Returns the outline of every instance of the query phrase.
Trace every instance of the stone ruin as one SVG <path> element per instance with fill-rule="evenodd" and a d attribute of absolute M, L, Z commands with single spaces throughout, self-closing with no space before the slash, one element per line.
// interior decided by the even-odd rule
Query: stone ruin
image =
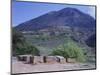
<path fill-rule="evenodd" d="M 66 63 L 66 59 L 62 56 L 39 56 L 25 55 L 20 55 L 17 57 L 19 61 L 25 61 L 23 62 L 33 64 L 46 63 Z M 68 59 L 67 62 L 74 62 L 75 60 Z"/>
<path fill-rule="evenodd" d="M 64 57 L 60 56 L 39 56 L 25 55 L 20 55 L 17 57 L 19 61 L 23 61 L 27 63 L 31 63 L 35 64 L 42 63 L 65 63 L 66 61 Z"/>

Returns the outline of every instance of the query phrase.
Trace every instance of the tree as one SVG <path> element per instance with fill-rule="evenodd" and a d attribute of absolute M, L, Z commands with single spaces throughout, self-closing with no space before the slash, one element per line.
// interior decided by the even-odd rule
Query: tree
<path fill-rule="evenodd" d="M 15 31 L 17 30 L 13 29 L 13 34 L 12 39 L 13 37 L 12 44 L 13 48 L 11 49 L 13 49 L 12 54 L 16 56 L 16 55 L 29 54 L 35 55 L 39 55 L 39 50 L 34 46 L 33 46 L 26 42 L 26 40 L 23 35 L 20 31 Z"/>
<path fill-rule="evenodd" d="M 52 53 L 54 55 L 58 55 L 63 56 L 67 59 L 68 58 L 75 58 L 77 61 L 82 62 L 86 61 L 86 55 L 85 57 L 84 52 L 82 48 L 78 46 L 78 44 L 77 43 L 72 41 L 68 41 L 67 43 L 59 46 L 55 49 L 54 50 Z"/>
<path fill-rule="evenodd" d="M 27 46 L 27 48 L 26 53 L 28 54 L 37 55 L 41 55 L 38 53 L 40 53 L 38 49 L 34 46 L 30 45 L 31 46 Z"/>
<path fill-rule="evenodd" d="M 23 47 L 25 42 L 25 38 L 23 36 L 21 32 L 14 29 L 13 28 L 12 39 L 12 46 L 13 48 L 12 47 L 13 50 L 12 52 L 14 56 L 15 55 L 18 53 L 18 49 L 22 48 Z"/>

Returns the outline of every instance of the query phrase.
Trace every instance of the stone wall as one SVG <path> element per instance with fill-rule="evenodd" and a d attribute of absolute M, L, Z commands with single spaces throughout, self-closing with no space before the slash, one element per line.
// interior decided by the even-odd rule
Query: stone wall
<path fill-rule="evenodd" d="M 18 58 L 19 61 L 23 61 L 27 63 L 35 64 L 46 63 L 66 63 L 66 59 L 62 56 L 39 56 L 25 55 L 19 55 Z M 75 62 L 77 60 L 69 58 L 68 57 L 67 62 Z"/>

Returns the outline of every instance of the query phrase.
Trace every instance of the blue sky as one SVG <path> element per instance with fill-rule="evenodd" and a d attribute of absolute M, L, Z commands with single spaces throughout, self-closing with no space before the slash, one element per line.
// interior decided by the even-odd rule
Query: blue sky
<path fill-rule="evenodd" d="M 76 8 L 83 12 L 88 14 L 95 18 L 95 7 L 93 6 L 85 6 L 75 5 L 61 4 L 57 4 L 43 3 L 29 2 L 19 2 L 13 1 L 12 6 L 12 22 L 13 26 L 17 26 L 19 24 L 29 20 L 37 17 L 46 13 L 50 12 L 51 11 L 55 11 L 68 7 Z"/>

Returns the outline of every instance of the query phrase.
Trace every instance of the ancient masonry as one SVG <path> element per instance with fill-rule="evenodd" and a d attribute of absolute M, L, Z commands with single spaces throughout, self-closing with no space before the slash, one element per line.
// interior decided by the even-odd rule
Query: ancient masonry
<path fill-rule="evenodd" d="M 46 63 L 62 63 L 71 62 L 75 62 L 75 60 L 71 59 L 67 59 L 67 62 L 66 59 L 62 56 L 39 56 L 25 55 L 21 55 L 17 56 L 17 57 L 19 61 L 23 61 L 27 63 L 33 64 Z"/>

